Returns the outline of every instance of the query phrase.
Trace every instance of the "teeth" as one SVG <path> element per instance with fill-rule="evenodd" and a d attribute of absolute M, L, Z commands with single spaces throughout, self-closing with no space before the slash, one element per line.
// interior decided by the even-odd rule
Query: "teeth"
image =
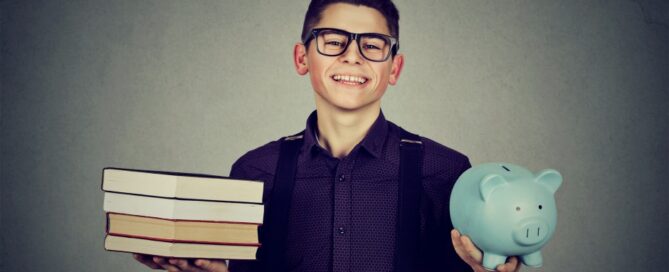
<path fill-rule="evenodd" d="M 334 80 L 339 81 L 344 81 L 348 83 L 353 83 L 362 84 L 366 82 L 368 80 L 362 77 L 361 77 L 346 75 L 334 75 L 333 78 Z"/>

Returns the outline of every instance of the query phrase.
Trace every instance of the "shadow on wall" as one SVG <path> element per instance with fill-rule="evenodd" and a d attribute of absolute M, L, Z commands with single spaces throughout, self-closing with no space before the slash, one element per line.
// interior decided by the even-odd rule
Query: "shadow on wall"
<path fill-rule="evenodd" d="M 669 1 L 663 0 L 631 0 L 639 4 L 643 14 L 645 22 L 651 24 L 658 24 L 669 28 Z"/>

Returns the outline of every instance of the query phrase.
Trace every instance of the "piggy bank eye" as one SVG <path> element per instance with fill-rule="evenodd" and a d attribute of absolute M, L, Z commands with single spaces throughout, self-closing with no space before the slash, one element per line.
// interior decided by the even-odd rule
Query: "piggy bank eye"
<path fill-rule="evenodd" d="M 518 206 L 516 206 L 515 210 L 518 211 L 520 211 L 522 209 Z"/>
<path fill-rule="evenodd" d="M 541 210 L 542 209 L 542 205 L 541 204 L 537 207 Z"/>

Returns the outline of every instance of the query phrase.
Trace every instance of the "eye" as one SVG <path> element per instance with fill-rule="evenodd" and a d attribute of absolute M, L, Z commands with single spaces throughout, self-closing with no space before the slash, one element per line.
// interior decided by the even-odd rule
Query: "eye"
<path fill-rule="evenodd" d="M 324 44 L 329 45 L 340 47 L 342 47 L 346 44 L 345 43 L 338 41 L 328 41 Z"/>
<path fill-rule="evenodd" d="M 367 44 L 364 47 L 364 49 L 381 50 L 380 49 L 378 46 L 371 44 Z"/>
<path fill-rule="evenodd" d="M 515 210 L 518 211 L 520 211 L 522 209 L 518 206 L 516 206 Z"/>
<path fill-rule="evenodd" d="M 541 210 L 542 209 L 542 205 L 541 204 L 537 207 Z"/>

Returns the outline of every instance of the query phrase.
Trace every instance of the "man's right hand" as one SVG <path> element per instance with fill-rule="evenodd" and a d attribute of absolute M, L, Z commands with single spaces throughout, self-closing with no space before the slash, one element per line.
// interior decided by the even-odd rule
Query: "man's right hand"
<path fill-rule="evenodd" d="M 140 254 L 133 254 L 134 259 L 147 266 L 153 269 L 164 269 L 173 272 L 179 271 L 188 272 L 228 272 L 228 269 L 225 260 L 205 259 L 193 259 L 171 258 L 167 258 L 148 255 Z"/>

